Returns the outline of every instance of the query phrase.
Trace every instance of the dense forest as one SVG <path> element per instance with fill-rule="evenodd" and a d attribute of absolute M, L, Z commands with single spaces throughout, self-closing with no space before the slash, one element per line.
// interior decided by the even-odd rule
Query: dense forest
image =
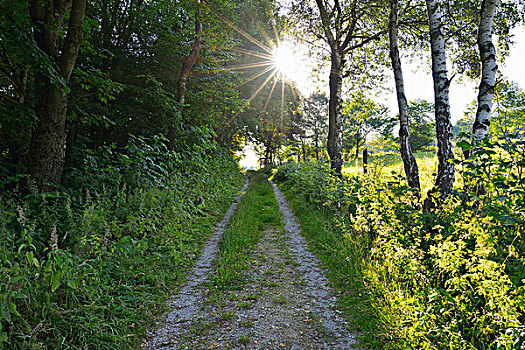
<path fill-rule="evenodd" d="M 391 349 L 525 349 L 525 91 L 500 69 L 513 47 L 513 31 L 525 22 L 524 0 L 376 0 L 372 1 L 326 0 L 231 0 L 0 0 L 0 349 L 123 349 L 140 347 L 147 332 L 168 307 L 167 300 L 181 286 L 221 218 L 243 189 L 247 172 L 238 166 L 246 148 L 255 148 L 260 171 L 247 193 L 250 201 L 267 201 L 272 192 L 261 183 L 261 174 L 272 179 L 288 197 L 310 247 L 319 258 L 338 296 L 338 306 L 357 334 L 356 348 Z M 409 97 L 402 68 L 417 61 L 433 82 L 433 101 Z M 475 82 L 477 99 L 459 116 L 451 116 L 450 86 L 454 81 Z M 225 267 L 250 249 L 240 246 L 231 261 L 220 254 L 215 269 L 224 275 L 210 279 L 215 290 L 237 290 L 240 277 Z M 258 222 L 252 227 L 279 227 L 278 206 L 268 203 L 245 216 Z M 255 343 L 243 335 L 232 348 L 251 348 Z M 381 98 L 386 94 L 396 96 L 397 107 L 389 109 Z M 240 234 L 253 235 L 248 244 L 256 245 L 258 232 Z M 308 74 L 310 87 L 300 82 Z"/>

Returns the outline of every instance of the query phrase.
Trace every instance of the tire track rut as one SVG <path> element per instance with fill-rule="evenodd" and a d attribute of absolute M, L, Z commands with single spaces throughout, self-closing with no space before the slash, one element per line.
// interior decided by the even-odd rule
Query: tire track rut
<path fill-rule="evenodd" d="M 269 227 L 260 233 L 259 241 L 251 251 L 247 251 L 250 267 L 245 273 L 248 281 L 241 290 L 213 291 L 209 290 L 208 276 L 212 273 L 212 261 L 216 256 L 218 242 L 236 206 L 232 206 L 208 243 L 188 282 L 170 304 L 172 310 L 168 313 L 162 326 L 155 331 L 143 345 L 143 349 L 287 349 L 295 350 L 320 349 L 353 349 L 355 339 L 346 320 L 341 316 L 336 306 L 336 295 L 324 273 L 316 256 L 309 251 L 306 241 L 301 235 L 300 227 L 284 196 L 275 184 L 271 183 L 283 218 L 284 228 Z"/>

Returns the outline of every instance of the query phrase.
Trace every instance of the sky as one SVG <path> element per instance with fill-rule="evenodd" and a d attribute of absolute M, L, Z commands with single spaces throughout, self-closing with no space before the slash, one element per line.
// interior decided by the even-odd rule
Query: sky
<path fill-rule="evenodd" d="M 525 89 L 525 38 L 525 27 L 521 26 L 512 31 L 514 44 L 511 48 L 504 65 L 499 68 L 508 79 L 518 84 L 521 88 Z M 403 63 L 403 71 L 405 82 L 406 95 L 409 100 L 422 99 L 433 101 L 434 97 L 432 76 L 416 64 Z M 477 82 L 454 79 L 450 87 L 449 96 L 451 108 L 451 115 L 453 124 L 463 117 L 466 109 L 477 97 Z M 293 66 L 293 70 L 288 78 L 296 80 L 297 87 L 306 95 L 313 91 L 312 87 L 315 83 L 309 75 L 315 64 L 302 57 L 308 51 L 304 48 L 290 49 L 297 57 L 292 58 L 293 63 L 287 62 L 286 64 Z M 377 101 L 387 106 L 394 115 L 398 110 L 394 87 L 393 72 L 392 79 L 389 79 L 389 87 L 391 91 L 387 94 L 382 94 Z M 241 166 L 248 168 L 257 167 L 257 158 L 252 146 L 248 146 L 244 151 L 244 156 L 240 161 Z"/>
<path fill-rule="evenodd" d="M 505 65 L 498 67 L 509 80 L 516 82 L 523 89 L 525 89 L 525 65 L 523 61 L 525 58 L 525 27 L 520 27 L 513 30 L 515 44 L 511 47 L 509 55 L 505 61 Z M 421 69 L 417 70 L 417 64 L 403 64 L 403 71 L 405 82 L 406 95 L 409 100 L 422 99 L 433 101 L 434 97 L 433 88 L 433 83 L 431 75 Z M 454 123 L 463 117 L 467 107 L 477 98 L 478 82 L 466 81 L 459 82 L 458 79 L 454 79 L 450 87 L 449 99 L 450 99 L 452 121 Z M 387 96 L 384 94 L 382 103 L 388 106 L 393 113 L 397 113 L 398 108 L 394 90 L 393 74 L 390 80 L 392 93 Z"/>

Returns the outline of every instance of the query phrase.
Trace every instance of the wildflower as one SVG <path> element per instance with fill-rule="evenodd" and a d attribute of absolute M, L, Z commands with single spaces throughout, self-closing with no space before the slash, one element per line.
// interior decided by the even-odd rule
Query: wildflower
<path fill-rule="evenodd" d="M 58 252 L 58 243 L 57 228 L 56 224 L 53 224 L 52 230 L 51 233 L 50 243 L 52 251 L 56 252 L 57 250 Z"/>
<path fill-rule="evenodd" d="M 23 211 L 22 207 L 19 205 L 18 204 L 17 209 L 21 225 L 24 226 L 26 225 L 26 218 Z"/>
<path fill-rule="evenodd" d="M 104 234 L 102 245 L 102 251 L 105 251 L 107 246 L 109 245 L 109 241 L 111 237 L 111 232 L 109 227 L 106 227 L 105 232 L 105 236 Z"/>

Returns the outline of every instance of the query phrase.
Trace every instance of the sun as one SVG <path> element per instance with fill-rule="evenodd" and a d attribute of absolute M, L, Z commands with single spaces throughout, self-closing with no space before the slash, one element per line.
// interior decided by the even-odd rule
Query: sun
<path fill-rule="evenodd" d="M 298 81 L 301 77 L 302 73 L 301 64 L 302 59 L 291 43 L 287 42 L 282 42 L 273 50 L 272 57 L 272 62 L 275 68 L 277 69 L 283 79 L 284 78 L 294 81 Z"/>
<path fill-rule="evenodd" d="M 280 90 L 281 100 L 281 123 L 284 117 L 285 93 L 290 92 L 296 97 L 300 94 L 308 95 L 318 86 L 310 80 L 316 66 L 307 47 L 293 37 L 292 40 L 282 39 L 279 35 L 274 21 L 272 22 L 274 26 L 275 40 L 271 39 L 267 33 L 262 32 L 268 43 L 262 42 L 221 15 L 211 11 L 218 17 L 256 47 L 255 50 L 242 47 L 234 47 L 232 51 L 251 58 L 246 62 L 224 68 L 231 71 L 239 70 L 244 71 L 254 71 L 251 75 L 239 83 L 238 87 L 251 82 L 257 82 L 258 87 L 237 111 L 223 125 L 223 129 L 229 125 L 239 114 L 243 112 L 260 93 L 265 91 L 265 87 L 269 86 L 269 93 L 266 97 L 266 101 L 262 110 L 264 112 L 274 93 Z"/>

